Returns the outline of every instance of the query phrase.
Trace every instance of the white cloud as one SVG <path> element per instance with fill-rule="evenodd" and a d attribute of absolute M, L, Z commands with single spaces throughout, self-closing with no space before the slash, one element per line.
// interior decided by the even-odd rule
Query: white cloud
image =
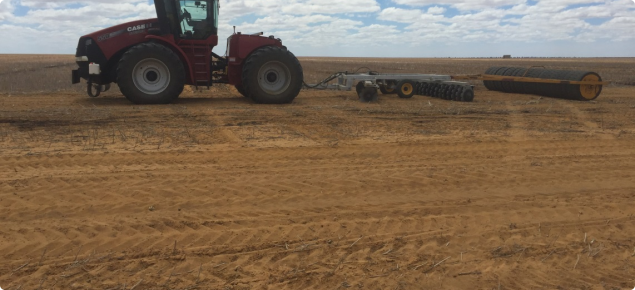
<path fill-rule="evenodd" d="M 526 0 L 392 0 L 394 2 L 401 5 L 414 6 L 441 5 L 449 5 L 460 10 L 475 10 L 489 8 L 493 8 L 505 6 L 515 5 L 522 4 L 526 2 Z"/>
<path fill-rule="evenodd" d="M 399 22 L 410 23 L 414 23 L 422 20 L 423 12 L 417 9 L 406 9 L 391 7 L 382 10 L 379 14 L 378 19 L 382 20 Z"/>
<path fill-rule="evenodd" d="M 531 54 L 530 47 L 545 55 L 551 51 L 539 48 L 553 47 L 557 42 L 563 47 L 590 47 L 585 49 L 555 51 L 574 51 L 579 55 L 594 56 L 599 50 L 589 48 L 600 44 L 615 48 L 604 53 L 622 56 L 635 56 L 628 48 L 635 44 L 635 35 L 631 32 L 635 24 L 635 4 L 630 0 L 539 0 L 535 3 L 524 0 L 392 0 L 381 5 L 375 0 L 221 0 L 221 15 L 219 31 L 220 44 L 216 51 L 224 50 L 224 40 L 233 31 L 232 26 L 237 24 L 239 31 L 246 33 L 261 32 L 281 38 L 298 55 L 409 56 L 483 56 L 498 55 L 497 47 L 507 47 L 511 42 L 514 54 Z M 0 53 L 22 52 L 41 53 L 73 53 L 76 40 L 82 35 L 117 24 L 139 19 L 156 17 L 154 7 L 145 0 L 78 1 L 74 0 L 49 1 L 39 0 L 0 0 Z"/>
<path fill-rule="evenodd" d="M 431 7 L 427 10 L 429 14 L 442 14 L 446 12 L 447 10 L 446 8 L 437 6 L 433 6 L 435 7 Z"/>
<path fill-rule="evenodd" d="M 493 1 L 415 0 L 394 0 L 398 2 L 418 6 L 437 4 L 451 5 L 457 8 L 467 5 L 476 6 L 492 6 L 475 11 L 451 16 L 438 15 L 433 7 L 428 8 L 428 13 L 413 9 L 385 8 L 379 15 L 378 19 L 409 23 L 406 29 L 413 37 L 421 42 L 430 41 L 441 41 L 455 43 L 478 41 L 496 43 L 513 41 L 518 42 L 562 41 L 594 41 L 635 40 L 635 35 L 627 32 L 627 27 L 635 17 L 635 11 L 629 10 L 626 1 L 602 1 L 603 5 L 584 6 L 567 9 L 570 5 L 579 4 L 592 4 L 598 2 L 594 0 L 567 0 L 539 1 L 536 5 L 520 4 L 504 9 L 499 5 L 514 1 L 497 0 Z M 587 20 L 599 19 L 611 19 L 600 25 L 592 25 Z"/>
<path fill-rule="evenodd" d="M 221 6 L 224 12 L 235 17 L 251 14 L 262 15 L 269 15 L 281 13 L 288 14 L 298 14 L 302 15 L 319 13 L 326 14 L 354 13 L 375 12 L 380 10 L 379 4 L 374 0 L 348 0 L 344 1 L 338 0 L 277 0 L 273 1 L 261 0 L 226 0 L 221 2 Z"/>
<path fill-rule="evenodd" d="M 12 5 L 11 1 L 4 1 L 0 0 L 0 22 L 5 20 L 11 17 L 14 10 L 14 6 Z"/>
<path fill-rule="evenodd" d="M 95 1 L 88 1 L 66 0 L 60 0 L 52 2 L 51 1 L 35 0 L 21 0 L 21 5 L 26 7 L 43 9 L 50 8 L 59 8 L 67 6 L 71 4 L 90 5 L 94 5 L 99 3 L 108 4 L 133 4 L 148 3 L 148 1 L 142 0 L 135 0 L 131 1 L 121 0 L 115 0 L 105 1 L 101 0 Z"/>
<path fill-rule="evenodd" d="M 305 2 L 298 2 L 288 5 L 282 6 L 282 12 L 292 14 L 312 14 L 317 13 L 332 14 L 336 14 L 344 12 L 353 13 L 376 12 L 380 10 L 379 4 L 374 0 L 348 0 L 344 1 L 338 0 L 310 0 Z"/>

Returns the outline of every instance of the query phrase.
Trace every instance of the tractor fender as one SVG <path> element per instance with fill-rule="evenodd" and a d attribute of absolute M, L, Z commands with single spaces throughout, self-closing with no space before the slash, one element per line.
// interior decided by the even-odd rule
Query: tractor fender
<path fill-rule="evenodd" d="M 243 67 L 246 60 L 258 50 L 264 47 L 274 46 L 281 47 L 280 45 L 270 44 L 262 44 L 264 45 L 254 47 L 249 53 L 242 58 L 240 57 L 232 57 L 231 54 L 228 58 L 228 74 L 229 84 L 236 85 L 242 85 L 242 79 Z"/>
<path fill-rule="evenodd" d="M 194 82 L 193 77 L 194 74 L 192 65 L 186 56 L 185 52 L 171 39 L 159 36 L 153 35 L 147 35 L 145 38 L 150 40 L 159 42 L 175 52 L 184 65 L 185 69 L 188 74 L 187 79 L 192 83 Z"/>
<path fill-rule="evenodd" d="M 272 46 L 282 47 L 282 43 L 281 40 L 270 37 L 264 37 L 257 35 L 235 34 L 228 39 L 228 49 L 229 47 L 228 56 L 228 80 L 231 85 L 242 85 L 242 72 L 244 61 L 248 59 L 255 51 L 263 47 Z"/>

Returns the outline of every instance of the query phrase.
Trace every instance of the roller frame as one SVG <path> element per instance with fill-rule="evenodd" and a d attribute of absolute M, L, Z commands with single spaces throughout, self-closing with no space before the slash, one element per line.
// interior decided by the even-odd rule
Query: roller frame
<path fill-rule="evenodd" d="M 545 79 L 525 77 L 514 77 L 482 74 L 484 75 L 473 75 L 451 76 L 452 80 L 470 80 L 493 81 L 522 82 L 533 83 L 545 83 L 560 84 L 583 85 L 609 85 L 611 82 L 601 81 L 569 81 L 554 79 Z"/>

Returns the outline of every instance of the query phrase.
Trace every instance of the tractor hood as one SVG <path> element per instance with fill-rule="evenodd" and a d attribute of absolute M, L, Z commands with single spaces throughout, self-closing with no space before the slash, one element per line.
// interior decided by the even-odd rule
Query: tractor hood
<path fill-rule="evenodd" d="M 107 28 L 88 34 L 82 37 L 88 37 L 93 39 L 98 42 L 102 42 L 123 35 L 130 35 L 142 33 L 147 33 L 147 29 L 154 27 L 159 28 L 158 19 L 155 18 L 151 19 L 139 20 L 121 24 Z"/>
<path fill-rule="evenodd" d="M 152 28 L 159 28 L 159 23 L 157 18 L 149 19 L 139 20 L 121 24 L 91 33 L 81 37 L 78 44 L 76 56 L 86 56 L 92 61 L 99 61 L 100 56 L 94 55 L 99 50 L 105 59 L 109 59 L 116 53 L 122 49 L 139 43 L 144 42 L 145 37 L 149 34 L 148 30 Z M 88 54 L 93 54 L 92 57 Z"/>

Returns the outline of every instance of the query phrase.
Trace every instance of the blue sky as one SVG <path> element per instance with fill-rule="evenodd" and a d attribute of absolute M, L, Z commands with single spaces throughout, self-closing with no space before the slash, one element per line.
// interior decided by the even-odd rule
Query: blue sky
<path fill-rule="evenodd" d="M 219 35 L 222 42 L 214 51 L 224 53 L 224 39 L 232 33 L 232 26 L 245 33 L 263 32 L 280 38 L 296 54 L 302 56 L 415 57 L 486 57 L 510 54 L 517 56 L 560 56 L 583 57 L 635 56 L 635 3 L 630 0 L 439 0 L 221 0 L 221 17 Z M 51 53 L 74 54 L 77 39 L 84 34 L 127 21 L 154 17 L 153 1 L 86 1 L 0 0 L 0 53 Z"/>

